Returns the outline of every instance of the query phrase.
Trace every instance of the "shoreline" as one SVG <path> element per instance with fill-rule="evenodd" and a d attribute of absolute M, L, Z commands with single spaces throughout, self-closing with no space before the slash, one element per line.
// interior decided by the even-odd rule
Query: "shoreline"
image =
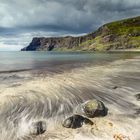
<path fill-rule="evenodd" d="M 108 52 L 140 52 L 140 49 L 119 49 L 117 50 L 111 50 Z"/>
<path fill-rule="evenodd" d="M 87 50 L 64 50 L 58 51 L 60 50 L 56 51 L 58 50 L 50 51 L 45 51 L 41 50 L 37 51 L 17 51 L 20 52 L 45 52 L 58 53 L 64 53 L 62 52 L 68 53 L 66 52 L 71 53 L 71 52 L 74 53 L 101 53 L 114 52 L 140 52 L 140 49 L 118 49 L 114 50 L 105 50 L 101 51 Z"/>
<path fill-rule="evenodd" d="M 12 82 L 12 85 L 17 84 L 16 86 L 11 86 L 11 83 L 7 83 L 6 85 L 0 85 L 1 109 L 0 113 L 2 114 L 0 117 L 1 121 L 0 128 L 1 128 L 0 135 L 3 135 L 3 140 L 14 140 L 22 138 L 31 137 L 32 138 L 29 134 L 29 129 L 31 122 L 40 120 L 44 120 L 47 124 L 47 131 L 43 134 L 32 139 L 37 140 L 48 140 L 78 140 L 84 138 L 84 140 L 89 140 L 93 139 L 98 140 L 115 140 L 113 135 L 117 135 L 121 134 L 128 137 L 132 140 L 139 140 L 140 134 L 139 136 L 138 130 L 140 129 L 138 124 L 140 123 L 138 108 L 140 104 L 140 102 L 136 101 L 135 96 L 140 90 L 140 88 L 138 84 L 140 80 L 140 58 L 136 57 L 136 58 L 127 59 L 123 60 L 122 59 L 114 61 L 105 65 L 94 66 L 78 67 L 69 71 L 65 71 L 65 69 L 63 73 L 58 73 L 55 75 L 39 75 L 39 77 L 33 76 L 35 74 L 31 73 L 30 74 L 31 79 Z M 79 104 L 83 102 L 93 98 L 103 101 L 109 110 L 108 115 L 102 118 L 93 118 L 92 120 L 94 124 L 92 127 L 88 126 L 84 126 L 78 129 L 67 129 L 62 127 L 61 123 L 64 119 L 72 114 L 75 107 Z M 7 137 L 9 133 L 16 135 L 12 139 L 9 135 L 9 139 Z M 24 77 L 26 72 L 21 72 Z M 112 88 L 117 85 L 117 90 Z M 10 116 L 10 122 L 6 119 Z M 13 122 L 16 127 L 13 127 Z M 6 129 L 8 126 L 9 130 Z"/>

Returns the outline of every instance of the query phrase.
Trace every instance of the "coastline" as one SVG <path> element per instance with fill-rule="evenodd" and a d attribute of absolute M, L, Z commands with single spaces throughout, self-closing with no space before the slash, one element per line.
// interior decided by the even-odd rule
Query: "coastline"
<path fill-rule="evenodd" d="M 135 95 L 140 91 L 139 83 L 140 79 L 140 73 L 139 71 L 140 67 L 140 57 L 138 57 L 122 60 L 117 60 L 112 62 L 105 65 L 93 66 L 78 67 L 62 73 L 57 73 L 54 75 L 50 75 L 46 72 L 40 71 L 39 75 L 31 71 L 21 72 L 17 73 L 21 76 L 28 77 L 21 80 L 10 83 L 0 85 L 0 96 L 2 100 L 0 104 L 1 106 L 1 116 L 0 118 L 3 123 L 0 124 L 1 131 L 0 135 L 3 135 L 3 139 L 11 140 L 11 137 L 7 138 L 8 133 L 15 134 L 13 140 L 23 138 L 28 140 L 32 139 L 37 140 L 47 140 L 45 139 L 54 140 L 64 140 L 62 139 L 71 140 L 78 140 L 80 139 L 89 140 L 93 139 L 98 140 L 115 140 L 114 136 L 122 134 L 123 135 L 130 138 L 130 140 L 140 140 L 138 139 L 140 136 L 138 130 L 140 129 L 138 124 L 140 123 L 139 115 L 139 110 L 140 102 L 135 99 Z M 76 130 L 63 128 L 61 125 L 62 121 L 73 113 L 73 111 L 78 104 L 93 98 L 103 101 L 109 110 L 108 115 L 102 118 L 93 118 L 92 120 L 94 124 L 93 126 L 84 126 Z M 42 120 L 46 121 L 47 125 L 47 129 L 46 133 L 34 138 L 31 136 L 29 136 L 29 129 L 31 122 L 35 121 L 37 120 Z M 6 121 L 9 116 L 9 112 L 11 112 L 10 117 L 11 121 L 15 122 L 16 128 L 15 126 L 13 130 L 13 124 Z M 117 89 L 112 89 L 113 86 L 117 86 Z M 6 130 L 7 126 L 10 129 Z"/>
<path fill-rule="evenodd" d="M 140 49 L 119 49 L 117 50 L 111 50 L 108 52 L 140 52 Z"/>

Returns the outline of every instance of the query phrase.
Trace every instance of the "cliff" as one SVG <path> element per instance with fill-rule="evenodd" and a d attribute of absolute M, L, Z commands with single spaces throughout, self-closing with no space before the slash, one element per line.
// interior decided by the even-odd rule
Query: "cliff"
<path fill-rule="evenodd" d="M 77 50 L 84 51 L 101 51 L 110 50 L 123 49 L 140 48 L 140 16 L 138 17 L 137 17 L 126 19 L 120 21 L 116 21 L 111 23 L 106 24 L 101 27 L 96 31 L 92 33 L 83 36 L 75 37 L 70 36 L 62 37 L 55 37 L 47 38 L 43 37 L 37 38 L 38 37 L 33 38 L 32 42 L 26 47 L 21 50 L 24 51 L 79 51 Z"/>

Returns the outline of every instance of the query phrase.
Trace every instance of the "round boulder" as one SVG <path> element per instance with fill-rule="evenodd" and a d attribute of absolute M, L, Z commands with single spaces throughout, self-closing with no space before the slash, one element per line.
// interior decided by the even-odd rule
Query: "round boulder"
<path fill-rule="evenodd" d="M 69 128 L 73 128 L 74 129 L 82 127 L 82 126 L 85 122 L 85 124 L 93 125 L 93 122 L 90 120 L 82 116 L 78 115 L 74 115 L 70 117 L 65 120 L 64 121 L 62 125 L 63 125 L 63 127 Z"/>
<path fill-rule="evenodd" d="M 90 118 L 96 117 L 103 116 L 107 115 L 107 109 L 103 103 L 104 102 L 98 101 L 100 100 L 92 99 L 94 100 L 89 100 L 82 104 L 77 107 L 76 112 L 78 114 L 80 114 L 86 116 Z"/>

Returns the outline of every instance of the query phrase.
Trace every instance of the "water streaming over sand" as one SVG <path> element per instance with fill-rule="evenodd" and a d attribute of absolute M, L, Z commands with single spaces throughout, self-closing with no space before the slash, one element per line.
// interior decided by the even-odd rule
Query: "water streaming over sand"
<path fill-rule="evenodd" d="M 55 61 L 51 61 L 47 67 L 44 67 L 45 61 L 41 63 L 36 63 L 36 66 L 32 67 L 26 67 L 26 71 L 14 71 L 8 68 L 8 73 L 4 68 L 0 76 L 1 81 L 0 84 L 0 134 L 1 140 L 28 140 L 32 139 L 39 140 L 69 140 L 90 139 L 99 140 L 115 140 L 115 135 L 121 134 L 126 137 L 126 140 L 140 140 L 140 136 L 139 132 L 140 128 L 140 101 L 136 101 L 135 95 L 140 93 L 140 58 L 138 54 L 135 56 L 127 57 L 124 53 L 119 60 L 115 55 L 112 59 L 114 61 L 108 61 L 108 59 L 100 59 L 100 57 L 93 61 L 93 57 L 82 56 L 82 58 L 74 60 L 74 59 L 63 61 L 62 60 L 55 64 Z M 94 126 L 84 126 L 81 128 L 75 130 L 63 128 L 61 125 L 62 121 L 73 113 L 76 106 L 80 103 L 93 98 L 103 101 L 109 110 L 107 117 L 97 118 L 93 118 Z M 47 132 L 37 137 L 30 136 L 31 123 L 38 120 L 44 120 L 47 124 Z M 38 68 L 38 64 L 42 64 L 40 68 Z M 113 86 L 117 86 L 116 90 Z"/>

